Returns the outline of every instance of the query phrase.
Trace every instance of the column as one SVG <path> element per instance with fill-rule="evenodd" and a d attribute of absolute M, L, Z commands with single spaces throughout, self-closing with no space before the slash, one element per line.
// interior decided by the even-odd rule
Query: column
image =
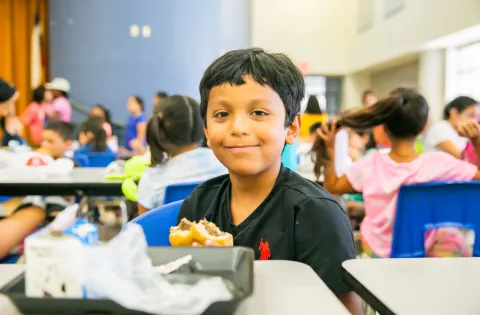
<path fill-rule="evenodd" d="M 443 119 L 443 111 L 445 104 L 445 80 L 446 58 L 445 49 L 436 49 L 434 50 L 421 51 L 419 63 L 419 92 L 423 94 L 430 106 L 430 119 L 433 121 L 437 121 Z"/>

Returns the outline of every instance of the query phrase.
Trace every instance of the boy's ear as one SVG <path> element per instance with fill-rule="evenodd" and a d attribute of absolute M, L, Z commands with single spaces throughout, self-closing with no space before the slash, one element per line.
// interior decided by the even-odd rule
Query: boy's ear
<path fill-rule="evenodd" d="M 287 133 L 285 142 L 290 145 L 294 143 L 296 138 L 299 134 L 301 126 L 301 119 L 300 114 L 297 114 L 294 118 L 292 122 L 287 128 Z"/>
<path fill-rule="evenodd" d="M 207 134 L 207 130 L 205 126 L 204 125 L 203 129 L 205 137 L 207 141 L 207 144 L 208 148 L 211 148 L 210 142 Z"/>
<path fill-rule="evenodd" d="M 68 148 L 70 148 L 72 145 L 73 144 L 73 140 L 66 140 L 65 143 Z"/>

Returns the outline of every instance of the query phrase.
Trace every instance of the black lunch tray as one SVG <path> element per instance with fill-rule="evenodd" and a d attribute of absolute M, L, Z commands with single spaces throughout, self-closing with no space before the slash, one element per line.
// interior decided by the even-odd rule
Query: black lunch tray
<path fill-rule="evenodd" d="M 253 269 L 254 253 L 251 249 L 242 247 L 222 248 L 162 247 L 150 247 L 148 253 L 155 266 L 168 263 L 191 253 L 193 260 L 201 265 L 199 272 L 203 274 L 220 276 L 231 281 L 235 288 L 234 299 L 229 301 L 213 303 L 203 314 L 208 315 L 233 314 L 240 302 L 253 293 Z M 25 295 L 24 273 L 22 274 L 0 289 L 1 293 L 8 296 L 22 314 L 62 314 L 103 315 L 107 314 L 132 315 L 145 315 L 146 313 L 127 309 L 110 300 L 80 299 L 34 298 L 30 298 Z"/>

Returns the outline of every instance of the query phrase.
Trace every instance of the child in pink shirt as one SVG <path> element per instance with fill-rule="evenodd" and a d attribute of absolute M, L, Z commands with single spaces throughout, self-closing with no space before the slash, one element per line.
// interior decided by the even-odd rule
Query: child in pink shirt
<path fill-rule="evenodd" d="M 42 86 L 38 86 L 33 92 L 33 102 L 29 104 L 24 113 L 20 117 L 21 122 L 29 129 L 29 134 L 32 141 L 34 145 L 39 146 L 41 141 L 41 136 L 45 122 L 51 114 L 51 105 L 47 102 L 45 102 L 45 97 L 46 89 Z"/>
<path fill-rule="evenodd" d="M 317 154 L 317 163 L 324 163 L 324 187 L 333 194 L 341 194 L 356 191 L 363 193 L 365 205 L 365 217 L 361 226 L 362 245 L 366 253 L 373 257 L 381 257 L 385 258 L 390 256 L 398 193 L 402 185 L 436 181 L 480 179 L 480 173 L 476 166 L 443 152 L 431 152 L 420 155 L 415 148 L 415 139 L 422 132 L 427 121 L 429 107 L 424 97 L 411 89 L 397 89 L 386 98 L 369 107 L 355 109 L 344 113 L 338 123 L 333 123 L 331 127 L 326 126 L 317 132 L 325 145 Z M 390 153 L 375 152 L 357 162 L 341 177 L 337 177 L 334 166 L 334 149 L 333 142 L 337 126 L 348 127 L 355 129 L 367 129 L 381 124 L 385 126 L 386 132 L 392 144 Z M 427 233 L 425 244 L 428 256 L 463 256 L 467 254 L 465 243 L 462 235 L 458 229 L 449 228 Z M 472 120 L 458 125 L 458 133 L 471 139 L 478 151 L 480 147 L 480 128 L 477 122 Z"/>
<path fill-rule="evenodd" d="M 71 123 L 72 109 L 70 102 L 68 98 L 68 94 L 70 91 L 70 83 L 66 79 L 62 78 L 54 78 L 51 82 L 46 84 L 46 88 L 52 92 L 54 98 L 52 102 L 52 119 L 56 120 L 60 120 L 64 122 Z"/>

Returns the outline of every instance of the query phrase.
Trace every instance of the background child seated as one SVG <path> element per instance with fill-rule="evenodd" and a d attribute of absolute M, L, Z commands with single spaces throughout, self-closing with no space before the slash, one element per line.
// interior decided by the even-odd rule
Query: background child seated
<path fill-rule="evenodd" d="M 79 128 L 78 137 L 78 141 L 80 146 L 74 153 L 74 157 L 78 154 L 86 154 L 92 152 L 114 153 L 107 147 L 106 133 L 103 127 L 103 123 L 102 119 L 97 118 L 93 117 L 82 123 Z"/>
<path fill-rule="evenodd" d="M 93 106 L 90 112 L 89 118 L 96 118 L 100 119 L 102 126 L 102 127 L 105 131 L 107 139 L 112 136 L 112 130 L 110 112 L 108 109 L 103 106 L 99 104 Z"/>
<path fill-rule="evenodd" d="M 72 199 L 59 196 L 50 196 L 46 197 L 38 196 L 27 196 L 21 202 L 12 215 L 0 221 L 0 257 L 0 261 L 9 257 L 21 255 L 23 251 L 22 243 L 25 238 L 39 228 L 57 213 L 72 203 Z M 42 132 L 42 147 L 35 151 L 38 153 L 47 154 L 56 159 L 64 157 L 66 151 L 69 149 L 73 132 L 70 124 L 58 121 L 49 124 Z"/>
<path fill-rule="evenodd" d="M 431 152 L 420 155 L 415 148 L 416 137 L 421 133 L 427 122 L 429 107 L 423 96 L 412 90 L 400 88 L 392 92 L 390 96 L 369 107 L 355 109 L 344 113 L 338 123 L 342 126 L 357 129 L 367 129 L 383 124 L 392 145 L 390 153 L 386 154 L 376 151 L 356 162 L 343 176 L 338 177 L 333 165 L 335 157 L 334 137 L 337 131 L 335 122 L 330 129 L 325 125 L 319 135 L 325 146 L 317 152 L 317 163 L 322 163 L 325 169 L 324 187 L 335 195 L 356 191 L 363 193 L 365 204 L 365 217 L 361 226 L 362 248 L 370 257 L 390 257 L 398 191 L 402 185 L 436 181 L 480 179 L 480 173 L 476 166 L 460 160 L 444 152 Z M 425 245 L 428 256 L 462 256 L 467 254 L 465 241 L 459 230 L 449 228 L 427 232 Z M 480 145 L 480 128 L 475 121 L 471 121 L 465 126 L 461 127 L 460 133 L 472 139 L 478 149 Z M 446 253 L 442 241 L 450 239 L 455 243 L 456 248 Z"/>
<path fill-rule="evenodd" d="M 61 121 L 56 120 L 51 122 L 46 126 L 42 132 L 42 138 L 41 145 L 40 149 L 45 150 L 45 152 L 49 152 L 51 156 L 55 159 L 62 158 L 67 156 L 73 141 L 73 129 L 72 124 Z"/>
<path fill-rule="evenodd" d="M 147 125 L 147 142 L 150 148 L 151 160 L 151 168 L 144 172 L 139 183 L 137 199 L 139 214 L 163 204 L 165 189 L 168 185 L 177 183 L 203 181 L 227 172 L 226 168 L 219 162 L 210 149 L 199 147 L 203 136 L 202 121 L 200 115 L 200 108 L 197 102 L 191 98 L 178 95 L 174 95 L 163 100 L 156 106 L 156 110 Z"/>
<path fill-rule="evenodd" d="M 118 140 L 117 136 L 113 134 L 111 119 L 111 115 L 109 110 L 103 106 L 98 104 L 91 109 L 90 114 L 90 118 L 100 118 L 102 122 L 102 126 L 106 133 L 107 141 L 106 140 L 107 145 L 114 154 L 118 151 Z"/>

